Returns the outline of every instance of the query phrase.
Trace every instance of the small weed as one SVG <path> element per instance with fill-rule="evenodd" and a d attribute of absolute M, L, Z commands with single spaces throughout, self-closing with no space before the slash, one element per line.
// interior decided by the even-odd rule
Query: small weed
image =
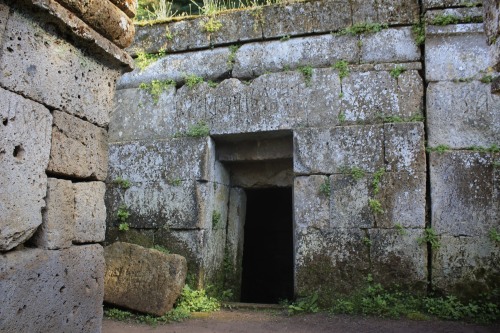
<path fill-rule="evenodd" d="M 459 22 L 459 18 L 453 15 L 445 14 L 441 14 L 443 15 L 436 15 L 432 21 L 431 20 L 431 24 L 441 26 L 460 23 Z"/>
<path fill-rule="evenodd" d="M 215 17 L 210 17 L 209 20 L 202 24 L 202 28 L 205 32 L 212 33 L 218 32 L 222 27 L 223 26 L 221 21 L 216 19 Z"/>
<path fill-rule="evenodd" d="M 311 66 L 302 66 L 297 69 L 303 74 L 306 84 L 306 86 L 310 86 L 311 84 L 313 72 L 313 70 Z"/>
<path fill-rule="evenodd" d="M 317 304 L 318 299 L 318 295 L 316 292 L 311 295 L 307 297 L 298 300 L 289 305 L 288 306 L 288 315 L 292 315 L 300 313 L 315 313 L 319 311 L 319 308 Z"/>
<path fill-rule="evenodd" d="M 176 179 L 171 179 L 169 180 L 169 184 L 176 187 L 181 185 L 182 183 L 182 179 L 178 178 L 174 178 Z"/>
<path fill-rule="evenodd" d="M 495 169 L 500 169 L 500 161 L 496 161 L 492 162 L 492 167 Z"/>
<path fill-rule="evenodd" d="M 193 290 L 186 284 L 183 289 L 180 297 L 177 302 L 177 308 L 190 312 L 205 312 L 218 311 L 220 308 L 220 302 L 216 299 L 212 297 L 207 296 L 205 290 Z"/>
<path fill-rule="evenodd" d="M 348 76 L 350 72 L 349 71 L 348 62 L 344 60 L 339 60 L 341 61 L 337 61 L 332 67 L 334 69 L 338 70 L 338 74 L 341 81 L 342 81 L 342 79 Z"/>
<path fill-rule="evenodd" d="M 424 44 L 425 42 L 425 24 L 422 22 L 419 23 L 412 26 L 412 31 L 415 38 L 416 44 L 419 46 Z"/>
<path fill-rule="evenodd" d="M 499 243 L 500 245 L 500 232 L 499 232 L 495 229 L 491 229 L 489 232 L 489 237 L 491 241 L 495 243 Z"/>
<path fill-rule="evenodd" d="M 366 237 L 364 237 L 363 236 L 362 241 L 365 246 L 371 246 L 372 244 L 372 240 L 371 242 L 370 238 Z"/>
<path fill-rule="evenodd" d="M 166 248 L 160 245 L 157 244 L 153 246 L 152 249 L 159 251 L 165 254 L 170 254 L 170 251 Z"/>
<path fill-rule="evenodd" d="M 284 35 L 286 36 L 282 36 L 280 39 L 281 42 L 282 40 L 282 42 L 290 40 L 290 35 Z"/>
<path fill-rule="evenodd" d="M 320 185 L 319 192 L 319 193 L 327 197 L 330 197 L 331 191 L 331 187 L 329 179 L 328 178 Z"/>
<path fill-rule="evenodd" d="M 135 62 L 136 67 L 140 69 L 140 71 L 142 71 L 150 65 L 166 55 L 166 54 L 165 50 L 160 50 L 158 54 L 151 54 L 143 52 L 141 52 L 137 53 L 137 56 L 134 62 Z"/>
<path fill-rule="evenodd" d="M 446 145 L 439 145 L 435 147 L 427 147 L 426 150 L 428 152 L 435 152 L 439 154 L 442 154 L 450 150 L 450 147 Z"/>
<path fill-rule="evenodd" d="M 124 222 L 125 223 L 120 223 L 119 226 L 119 231 L 128 231 L 130 228 L 128 223 Z"/>
<path fill-rule="evenodd" d="M 424 236 L 417 239 L 418 244 L 421 245 L 425 243 L 430 243 L 431 247 L 435 250 L 439 249 L 441 245 L 440 245 L 438 237 L 434 229 L 430 227 L 426 227 L 424 231 Z"/>
<path fill-rule="evenodd" d="M 482 153 L 498 153 L 500 152 L 500 148 L 498 145 L 494 144 L 493 143 L 490 147 L 472 146 L 468 148 L 470 150 Z"/>
<path fill-rule="evenodd" d="M 487 84 L 491 83 L 493 80 L 493 79 L 492 75 L 484 75 L 480 80 L 480 82 Z"/>
<path fill-rule="evenodd" d="M 203 78 L 198 76 L 194 74 L 189 74 L 191 75 L 187 75 L 184 77 L 185 83 L 189 88 L 192 88 L 201 83 L 204 81 Z"/>
<path fill-rule="evenodd" d="M 207 80 L 207 85 L 211 88 L 216 88 L 218 85 L 218 83 L 211 80 L 209 80 L 208 82 Z"/>
<path fill-rule="evenodd" d="M 407 231 L 405 229 L 402 225 L 397 223 L 396 225 L 395 223 L 395 228 L 398 234 L 402 236 L 403 236 L 407 235 Z"/>
<path fill-rule="evenodd" d="M 369 199 L 369 205 L 374 214 L 383 214 L 384 212 L 382 208 L 382 206 L 379 200 L 375 199 Z"/>
<path fill-rule="evenodd" d="M 104 316 L 111 319 L 121 321 L 134 321 L 140 323 L 144 323 L 150 325 L 155 326 L 159 323 L 164 323 L 179 322 L 185 319 L 190 317 L 190 313 L 184 310 L 176 308 L 168 312 L 164 315 L 159 317 L 151 315 L 147 315 L 135 313 L 127 311 L 114 308 L 110 308 L 105 306 L 104 311 Z"/>
<path fill-rule="evenodd" d="M 354 179 L 357 181 L 361 180 L 365 175 L 365 171 L 362 169 L 358 167 L 354 167 L 350 168 L 346 167 L 341 167 L 340 170 L 341 173 L 349 175 Z"/>
<path fill-rule="evenodd" d="M 121 205 L 118 209 L 117 214 L 117 218 L 118 216 L 119 221 L 123 223 L 126 222 L 130 215 L 130 214 L 128 211 L 128 207 L 125 205 Z"/>
<path fill-rule="evenodd" d="M 168 39 L 166 40 L 172 41 L 174 37 L 170 30 L 169 26 L 167 24 L 166 29 L 165 37 Z"/>
<path fill-rule="evenodd" d="M 212 214 L 212 227 L 213 229 L 217 229 L 217 228 L 221 223 L 221 213 L 217 211 L 214 210 Z"/>
<path fill-rule="evenodd" d="M 131 187 L 131 182 L 120 177 L 117 177 L 117 178 L 113 180 L 113 183 L 117 185 L 123 189 L 125 190 Z"/>
<path fill-rule="evenodd" d="M 382 178 L 385 173 L 385 169 L 383 168 L 381 168 L 377 170 L 373 175 L 372 185 L 374 190 L 374 194 L 378 194 L 380 190 L 380 183 Z"/>
<path fill-rule="evenodd" d="M 421 115 L 416 115 L 412 116 L 412 117 L 408 119 L 408 122 L 421 122 L 425 121 L 425 117 Z"/>
<path fill-rule="evenodd" d="M 376 33 L 388 28 L 388 24 L 383 24 L 367 22 L 362 22 L 364 23 L 358 23 L 344 29 L 339 32 L 340 35 L 355 35 L 367 33 Z"/>
<path fill-rule="evenodd" d="M 196 124 L 189 127 L 186 133 L 186 136 L 190 137 L 199 138 L 209 136 L 210 132 L 210 129 L 208 125 L 205 121 L 201 121 Z"/>
<path fill-rule="evenodd" d="M 154 105 L 155 104 L 157 104 L 159 100 L 160 96 L 163 91 L 167 90 L 172 87 L 176 87 L 176 82 L 172 80 L 163 80 L 165 81 L 157 80 L 153 80 L 149 83 L 140 83 L 139 88 L 144 90 L 148 92 L 153 98 Z"/>
<path fill-rule="evenodd" d="M 346 121 L 346 117 L 345 113 L 341 111 L 338 115 L 339 116 L 337 116 L 340 123 L 341 124 L 342 124 Z"/>
<path fill-rule="evenodd" d="M 401 65 L 397 65 L 390 71 L 390 75 L 394 78 L 397 79 L 402 73 L 406 71 L 406 69 L 405 67 Z"/>
<path fill-rule="evenodd" d="M 239 46 L 237 45 L 232 45 L 228 47 L 230 52 L 228 58 L 228 64 L 231 69 L 232 69 L 236 61 L 236 54 L 239 48 Z"/>
<path fill-rule="evenodd" d="M 398 116 L 386 116 L 388 117 L 383 117 L 382 120 L 385 123 L 401 123 L 405 121 L 400 117 Z"/>
<path fill-rule="evenodd" d="M 344 93 L 342 92 L 340 92 L 338 96 L 340 100 L 341 99 L 344 97 Z"/>
<path fill-rule="evenodd" d="M 105 308 L 104 311 L 104 316 L 108 318 L 116 320 L 121 321 L 132 318 L 132 313 L 122 310 L 115 308 Z"/>

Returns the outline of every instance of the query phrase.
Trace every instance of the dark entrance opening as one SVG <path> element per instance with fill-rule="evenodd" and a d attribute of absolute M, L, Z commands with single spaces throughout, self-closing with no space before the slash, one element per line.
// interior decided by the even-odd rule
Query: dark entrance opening
<path fill-rule="evenodd" d="M 266 188 L 264 189 L 246 189 L 247 204 L 244 234 L 244 243 L 242 271 L 241 301 L 252 303 L 276 303 L 285 299 L 292 300 L 294 295 L 293 266 L 293 237 L 292 188 Z"/>

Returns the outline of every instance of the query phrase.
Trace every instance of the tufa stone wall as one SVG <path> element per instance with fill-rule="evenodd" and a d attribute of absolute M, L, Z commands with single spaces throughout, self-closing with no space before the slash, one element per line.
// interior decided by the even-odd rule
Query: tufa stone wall
<path fill-rule="evenodd" d="M 121 48 L 128 46 L 132 40 L 134 29 L 132 25 L 117 25 L 117 20 L 127 19 L 129 23 L 134 14 L 133 1 L 126 1 L 131 9 L 126 13 L 109 1 L 91 1 L 98 12 L 109 10 L 106 17 L 94 17 L 73 7 L 81 2 L 44 0 L 22 1 L 0 0 L 0 137 L 2 143 L 0 149 L 0 268 L 0 332 L 101 332 L 104 262 L 103 248 L 99 243 L 104 241 L 106 209 L 104 204 L 105 182 L 107 171 L 107 128 L 113 103 L 113 94 L 116 81 L 122 73 L 132 69 L 132 59 Z"/>
<path fill-rule="evenodd" d="M 396 0 L 379 2 L 353 1 L 314 1 L 223 13 L 211 18 L 221 28 L 208 30 L 209 17 L 140 27 L 129 51 L 140 59 L 150 58 L 148 65 L 120 78 L 116 94 L 117 107 L 111 116 L 107 195 L 107 242 L 128 241 L 147 246 L 158 244 L 187 257 L 191 284 L 202 286 L 210 283 L 239 292 L 246 204 L 245 189 L 278 186 L 293 187 L 295 295 L 306 295 L 318 290 L 326 300 L 333 294 L 348 293 L 364 283 L 368 274 L 385 285 L 398 284 L 422 293 L 430 288 L 452 293 L 477 293 L 498 287 L 499 245 L 488 235 L 499 228 L 498 186 L 499 98 L 491 94 L 491 81 L 498 76 L 483 27 L 481 6 L 465 6 L 459 1 L 428 1 Z M 432 248 L 424 238 L 430 227 L 441 246 Z M 453 24 L 442 26 L 435 25 L 444 16 L 453 16 Z M 127 220 L 117 219 L 119 208 L 131 214 Z M 131 231 L 119 231 L 120 222 L 129 224 Z M 130 181 L 130 187 L 123 187 L 120 180 Z"/>

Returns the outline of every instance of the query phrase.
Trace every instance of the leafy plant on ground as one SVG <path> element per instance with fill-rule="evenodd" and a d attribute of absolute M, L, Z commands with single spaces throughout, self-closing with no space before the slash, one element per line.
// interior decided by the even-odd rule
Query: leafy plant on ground
<path fill-rule="evenodd" d="M 318 299 L 318 295 L 317 292 L 315 292 L 307 297 L 301 298 L 291 304 L 289 304 L 287 308 L 289 316 L 290 315 L 292 315 L 302 313 L 315 313 L 319 311 L 319 308 L 317 303 Z"/>
<path fill-rule="evenodd" d="M 379 200 L 369 198 L 369 205 L 374 214 L 383 214 L 384 212 L 384 210 L 382 208 L 382 206 Z"/>
<path fill-rule="evenodd" d="M 118 177 L 113 180 L 113 183 L 117 185 L 123 189 L 125 190 L 131 187 L 131 182 L 120 177 Z"/>
<path fill-rule="evenodd" d="M 160 96 L 163 91 L 167 90 L 172 87 L 175 87 L 176 83 L 174 80 L 153 80 L 149 83 L 140 83 L 139 88 L 144 90 L 148 92 L 153 98 L 153 100 L 154 104 L 158 103 Z"/>
<path fill-rule="evenodd" d="M 349 75 L 349 71 L 348 62 L 344 60 L 342 60 L 335 62 L 335 64 L 331 67 L 333 68 L 337 70 L 338 70 L 338 74 L 340 79 L 341 80 Z"/>
<path fill-rule="evenodd" d="M 208 136 L 210 133 L 210 129 L 208 125 L 205 121 L 201 121 L 196 124 L 189 127 L 186 133 L 186 136 L 190 137 L 199 138 Z"/>
<path fill-rule="evenodd" d="M 180 298 L 178 299 L 176 308 L 184 310 L 190 312 L 203 312 L 218 311 L 220 308 L 220 302 L 216 299 L 212 297 L 207 296 L 205 290 L 195 290 L 190 288 L 189 285 L 185 285 L 182 291 Z"/>
<path fill-rule="evenodd" d="M 435 231 L 432 227 L 428 227 L 424 229 L 424 236 L 421 237 L 417 239 L 418 244 L 421 245 L 427 243 L 431 245 L 432 249 L 436 250 L 440 248 L 440 243 L 437 235 Z"/>
<path fill-rule="evenodd" d="M 327 180 L 326 178 L 322 184 L 321 184 L 319 189 L 319 193 L 327 197 L 330 197 L 331 192 L 331 188 L 330 181 L 327 177 Z"/>
<path fill-rule="evenodd" d="M 406 71 L 406 68 L 402 65 L 397 65 L 390 71 L 390 75 L 394 78 L 397 79 L 402 73 Z"/>
<path fill-rule="evenodd" d="M 162 316 L 158 316 L 142 314 L 109 307 L 105 306 L 104 311 L 104 317 L 120 321 L 134 321 L 139 323 L 143 323 L 154 326 L 160 323 L 164 323 L 179 322 L 190 317 L 190 313 L 184 310 L 175 308 Z"/>
<path fill-rule="evenodd" d="M 306 84 L 306 86 L 310 86 L 311 85 L 313 70 L 311 66 L 302 66 L 297 69 L 303 74 Z"/>

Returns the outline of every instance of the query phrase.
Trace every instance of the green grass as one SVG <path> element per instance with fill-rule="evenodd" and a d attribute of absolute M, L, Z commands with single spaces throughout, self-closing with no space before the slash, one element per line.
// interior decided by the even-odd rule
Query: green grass
<path fill-rule="evenodd" d="M 369 206 L 375 215 L 376 214 L 383 214 L 384 212 L 384 210 L 382 208 L 382 206 L 379 200 L 373 199 L 369 199 Z"/>
<path fill-rule="evenodd" d="M 300 66 L 302 67 L 298 67 L 299 72 L 301 72 L 304 77 L 306 84 L 306 86 L 310 86 L 312 81 L 313 69 L 311 66 Z"/>
<path fill-rule="evenodd" d="M 153 80 L 149 83 L 140 83 L 139 88 L 146 91 L 152 96 L 154 104 L 157 104 L 159 100 L 161 93 L 171 88 L 176 86 L 176 82 L 173 80 Z"/>
<path fill-rule="evenodd" d="M 192 88 L 201 83 L 204 81 L 203 78 L 198 76 L 194 74 L 189 74 L 184 77 L 185 84 L 190 88 Z"/>
<path fill-rule="evenodd" d="M 348 76 L 350 72 L 349 71 L 348 62 L 344 60 L 336 61 L 332 68 L 338 70 L 338 74 L 341 81 L 346 77 Z"/>

